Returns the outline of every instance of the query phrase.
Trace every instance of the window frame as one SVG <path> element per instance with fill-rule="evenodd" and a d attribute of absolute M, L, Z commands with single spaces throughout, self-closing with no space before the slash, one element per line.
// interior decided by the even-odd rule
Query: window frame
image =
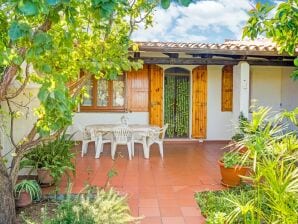
<path fill-rule="evenodd" d="M 108 82 L 108 105 L 106 106 L 97 106 L 98 92 L 98 79 L 97 79 L 93 76 L 91 77 L 92 87 L 92 91 L 91 89 L 92 95 L 92 105 L 90 106 L 85 106 L 81 104 L 80 105 L 80 112 L 125 112 L 126 110 L 127 97 L 126 88 L 126 74 L 124 74 L 121 76 L 124 83 L 124 102 L 123 106 L 113 106 L 113 92 L 114 94 L 113 87 L 113 81 L 118 81 L 116 80 L 107 80 Z"/>

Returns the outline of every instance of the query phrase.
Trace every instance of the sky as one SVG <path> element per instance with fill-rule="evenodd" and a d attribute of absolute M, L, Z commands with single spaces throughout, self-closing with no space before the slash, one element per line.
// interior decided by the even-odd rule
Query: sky
<path fill-rule="evenodd" d="M 247 12 L 255 6 L 257 1 L 255 0 L 195 0 L 187 7 L 185 7 L 172 3 L 169 9 L 165 10 L 161 8 L 157 8 L 154 13 L 154 18 L 153 27 L 146 29 L 143 26 L 133 33 L 132 39 L 135 41 L 161 41 L 172 42 L 217 43 L 222 43 L 226 40 L 240 40 L 242 36 L 242 29 L 249 17 L 248 16 Z M 277 2 L 276 0 L 260 0 L 261 3 L 271 3 Z"/>

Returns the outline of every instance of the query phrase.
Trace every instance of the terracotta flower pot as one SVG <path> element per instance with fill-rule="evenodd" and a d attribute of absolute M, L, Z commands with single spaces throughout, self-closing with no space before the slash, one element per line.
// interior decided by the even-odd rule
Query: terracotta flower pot
<path fill-rule="evenodd" d="M 222 177 L 221 184 L 228 187 L 233 187 L 239 185 L 241 180 L 240 176 L 245 176 L 248 170 L 248 167 L 237 166 L 230 168 L 226 168 L 224 167 L 224 163 L 220 161 L 218 161 L 220 168 L 221 175 Z"/>
<path fill-rule="evenodd" d="M 26 191 L 22 191 L 18 194 L 20 195 L 15 199 L 15 203 L 16 207 L 24 207 L 30 205 L 32 202 L 32 200 L 29 193 Z"/>
<path fill-rule="evenodd" d="M 37 170 L 38 178 L 38 180 L 41 185 L 48 186 L 52 185 L 54 182 L 54 180 L 52 176 L 51 175 L 50 171 L 44 168 L 41 168 Z"/>

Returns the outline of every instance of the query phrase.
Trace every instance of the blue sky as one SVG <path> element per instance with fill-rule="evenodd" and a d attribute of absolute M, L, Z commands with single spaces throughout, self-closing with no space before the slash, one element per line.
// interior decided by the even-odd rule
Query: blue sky
<path fill-rule="evenodd" d="M 242 28 L 245 24 L 248 18 L 247 12 L 254 7 L 257 1 L 255 0 L 196 0 L 187 7 L 183 7 L 175 4 L 171 4 L 170 8 L 166 10 L 159 8 L 155 10 L 153 27 L 146 30 L 142 27 L 132 35 L 132 39 L 138 41 L 163 41 L 186 42 L 220 43 L 227 39 L 232 40 L 237 40 L 241 39 L 242 33 Z M 260 3 L 268 3 L 275 4 L 279 1 L 271 0 L 261 0 Z"/>

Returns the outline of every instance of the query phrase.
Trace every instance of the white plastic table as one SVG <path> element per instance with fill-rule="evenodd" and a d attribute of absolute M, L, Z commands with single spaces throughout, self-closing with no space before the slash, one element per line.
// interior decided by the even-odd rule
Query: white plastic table
<path fill-rule="evenodd" d="M 135 124 L 128 124 L 128 127 L 131 129 L 133 137 L 134 136 L 139 134 L 143 137 L 146 138 L 146 142 L 148 142 L 149 135 L 150 131 L 159 130 L 159 127 L 155 125 Z M 117 127 L 123 125 L 123 124 L 118 123 L 120 124 L 97 124 L 87 125 L 85 128 L 85 129 L 88 133 L 92 128 L 94 130 L 95 134 L 101 136 L 101 137 L 106 134 L 112 134 L 113 130 Z M 150 147 L 146 143 L 144 151 L 148 151 L 149 149 L 146 148 Z M 144 154 L 144 155 L 147 160 L 149 156 L 146 156 L 145 152 Z"/>

